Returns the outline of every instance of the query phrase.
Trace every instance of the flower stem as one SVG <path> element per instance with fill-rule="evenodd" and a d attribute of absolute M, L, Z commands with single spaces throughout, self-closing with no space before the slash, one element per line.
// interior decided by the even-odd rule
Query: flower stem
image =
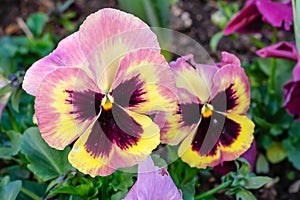
<path fill-rule="evenodd" d="M 20 132 L 20 131 L 15 120 L 11 111 L 9 107 L 7 105 L 6 108 L 10 122 L 14 130 L 14 131 L 19 132 Z"/>
<path fill-rule="evenodd" d="M 22 192 L 34 200 L 41 200 L 42 198 L 30 191 L 23 187 L 21 188 L 21 192 Z"/>
<path fill-rule="evenodd" d="M 294 25 L 294 29 L 295 39 L 298 51 L 299 55 L 300 53 L 300 30 L 299 32 L 300 26 L 300 21 L 299 17 L 300 13 L 300 3 L 295 0 L 292 1 L 293 9 L 293 13 Z"/>
<path fill-rule="evenodd" d="M 204 198 L 209 197 L 221 190 L 225 189 L 229 186 L 231 185 L 232 181 L 229 181 L 225 182 L 214 188 L 208 191 L 201 194 L 195 196 L 194 198 L 195 200 L 199 200 Z"/>
<path fill-rule="evenodd" d="M 269 79 L 268 92 L 272 100 L 273 96 L 274 98 L 275 90 L 275 85 L 276 69 L 276 60 L 275 58 L 271 58 L 270 76 Z M 272 44 L 276 44 L 277 42 L 277 28 L 275 27 L 273 27 L 273 33 L 272 40 Z"/>

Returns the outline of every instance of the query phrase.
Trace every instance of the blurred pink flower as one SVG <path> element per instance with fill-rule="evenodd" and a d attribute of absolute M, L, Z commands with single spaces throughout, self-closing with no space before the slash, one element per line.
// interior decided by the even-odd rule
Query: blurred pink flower
<path fill-rule="evenodd" d="M 276 2 L 269 0 L 248 0 L 245 5 L 245 7 L 238 12 L 236 16 L 234 16 L 227 25 L 224 30 L 225 36 L 235 32 L 243 34 L 246 34 L 260 32 L 264 23 L 268 23 L 275 27 L 283 27 L 286 31 L 290 30 L 290 27 L 293 22 L 292 4 L 290 0 L 286 1 Z"/>
<path fill-rule="evenodd" d="M 157 200 L 161 199 L 176 200 L 182 200 L 182 195 L 175 185 L 172 179 L 166 170 L 167 169 L 155 167 L 153 162 L 150 156 L 148 156 L 145 161 L 139 163 L 138 168 L 138 178 L 136 182 L 131 189 L 127 195 L 124 200 L 136 200 L 140 199 L 147 200 Z"/>
<path fill-rule="evenodd" d="M 266 47 L 257 51 L 256 52 L 257 55 L 264 58 L 270 58 L 268 57 L 276 58 L 280 58 L 287 59 L 293 61 L 297 61 L 299 56 L 298 53 L 297 48 L 295 43 L 289 42 L 279 42 L 279 43 Z"/>

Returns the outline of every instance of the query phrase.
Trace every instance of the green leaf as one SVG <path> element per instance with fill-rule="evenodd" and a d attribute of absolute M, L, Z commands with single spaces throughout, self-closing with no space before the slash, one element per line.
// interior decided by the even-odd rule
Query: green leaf
<path fill-rule="evenodd" d="M 244 176 L 246 176 L 250 171 L 250 167 L 251 169 L 250 165 L 247 160 L 243 158 L 241 158 L 237 159 L 243 163 L 241 167 L 240 168 L 239 170 L 238 168 L 238 172 Z"/>
<path fill-rule="evenodd" d="M 213 35 L 211 39 L 209 44 L 212 51 L 216 51 L 219 41 L 223 38 L 224 34 L 224 32 L 222 31 L 219 32 Z"/>
<path fill-rule="evenodd" d="M 12 156 L 17 155 L 20 150 L 21 146 L 22 136 L 21 134 L 13 131 L 11 131 L 7 133 L 7 134 L 10 140 L 11 141 L 7 143 L 9 147 L 5 146 L 3 148 L 1 144 L 0 151 L 0 158 L 5 159 L 10 159 L 11 157 Z"/>
<path fill-rule="evenodd" d="M 21 98 L 20 99 L 22 91 L 21 87 L 17 88 L 13 93 L 11 99 L 12 107 L 15 111 L 19 113 L 19 106 Z"/>
<path fill-rule="evenodd" d="M 27 23 L 26 21 L 28 27 L 35 37 L 39 37 L 41 34 L 46 23 L 48 18 L 46 14 L 42 13 L 33 13 L 35 14 L 31 14 L 27 19 Z"/>
<path fill-rule="evenodd" d="M 269 149 L 268 147 L 266 154 L 269 161 L 273 164 L 279 163 L 279 162 L 283 161 L 286 157 L 286 152 L 281 143 L 275 142 L 274 141 Z"/>
<path fill-rule="evenodd" d="M 55 188 L 50 190 L 47 199 L 51 198 L 57 195 L 58 194 L 63 194 L 74 195 L 83 199 L 91 199 L 98 194 L 98 187 L 94 185 L 92 181 L 89 179 L 82 176 L 78 174 L 78 176 L 71 176 L 66 178 L 66 180 L 58 180 L 58 184 Z M 49 190 L 49 185 L 48 188 Z"/>
<path fill-rule="evenodd" d="M 185 200 L 194 200 L 194 196 L 196 191 L 195 189 L 195 185 L 197 180 L 195 177 L 193 180 L 185 184 L 180 186 L 181 192 L 182 190 L 183 198 Z"/>
<path fill-rule="evenodd" d="M 294 138 L 288 138 L 283 141 L 283 145 L 287 152 L 287 157 L 288 159 L 293 165 L 297 170 L 300 170 L 300 161 L 299 157 L 300 147 L 300 143 L 298 142 L 292 143 L 292 141 L 290 141 Z"/>
<path fill-rule="evenodd" d="M 120 191 L 116 193 L 111 196 L 111 200 L 117 200 L 124 199 L 127 194 L 127 192 L 121 191 Z"/>
<path fill-rule="evenodd" d="M 240 191 L 236 193 L 236 199 L 239 200 L 256 200 L 256 198 L 250 191 L 246 190 L 240 190 Z"/>
<path fill-rule="evenodd" d="M 48 146 L 48 144 L 43 140 L 39 131 L 35 126 L 31 128 L 27 129 L 23 135 L 23 138 L 21 146 L 21 151 L 27 158 L 29 162 L 28 167 L 33 173 L 45 181 L 55 178 L 59 176 L 72 169 L 71 165 L 69 163 L 67 158 L 70 148 L 66 148 L 66 149 L 62 151 L 56 150 Z"/>
<path fill-rule="evenodd" d="M 0 187 L 0 199 L 7 200 L 15 200 L 17 196 L 20 191 L 22 186 L 22 182 L 18 180 L 17 181 L 13 181 L 6 184 Z"/>
<path fill-rule="evenodd" d="M 247 189 L 257 189 L 268 183 L 272 181 L 272 178 L 268 177 L 260 176 L 256 177 L 250 177 L 246 178 L 246 183 L 244 187 Z"/>
<path fill-rule="evenodd" d="M 294 0 L 292 1 L 293 9 L 294 26 L 294 29 L 295 37 L 297 48 L 300 55 L 300 5 L 299 1 Z"/>
<path fill-rule="evenodd" d="M 269 168 L 269 164 L 268 162 L 263 154 L 259 154 L 256 162 L 256 172 L 259 173 L 267 173 L 271 170 Z"/>
<path fill-rule="evenodd" d="M 159 167 L 160 168 L 168 168 L 166 167 L 168 166 L 166 162 L 162 157 L 161 159 L 160 155 L 156 154 L 152 154 L 151 156 L 155 166 Z"/>
<path fill-rule="evenodd" d="M 132 173 L 127 173 L 119 171 L 117 171 L 113 174 L 113 178 L 110 184 L 114 190 L 115 191 L 119 191 L 119 190 L 128 192 L 129 188 L 133 185 L 133 178 L 134 174 Z"/>
<path fill-rule="evenodd" d="M 13 37 L 5 36 L 0 39 L 0 58 L 4 57 L 8 58 L 12 57 L 17 53 L 18 49 L 17 45 L 16 45 L 14 40 Z"/>
<path fill-rule="evenodd" d="M 11 92 L 13 89 L 10 84 L 8 84 L 6 85 L 1 88 L 0 89 L 0 95 L 3 95 Z"/>

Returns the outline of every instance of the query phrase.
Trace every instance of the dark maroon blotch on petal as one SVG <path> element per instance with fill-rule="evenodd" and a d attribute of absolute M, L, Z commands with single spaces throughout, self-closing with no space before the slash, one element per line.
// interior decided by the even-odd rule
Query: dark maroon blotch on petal
<path fill-rule="evenodd" d="M 182 121 L 184 126 L 188 126 L 192 125 L 196 123 L 200 120 L 201 115 L 200 111 L 203 105 L 194 103 L 190 103 L 186 104 L 182 104 L 179 106 L 180 108 L 178 112 L 179 115 L 180 113 L 182 117 Z"/>
<path fill-rule="evenodd" d="M 100 116 L 98 120 L 95 124 L 92 130 L 85 145 L 86 148 L 89 153 L 95 156 L 107 156 L 112 148 L 112 144 L 116 144 L 120 149 L 125 150 L 134 145 L 136 145 L 140 138 L 140 135 L 143 131 L 142 127 L 130 116 L 120 107 L 114 103 L 112 109 L 106 111 L 102 109 Z"/>
<path fill-rule="evenodd" d="M 224 125 L 225 116 L 220 114 L 216 112 L 212 112 L 214 113 L 210 117 L 204 118 L 206 117 L 202 117 L 201 121 L 197 129 L 196 133 L 192 142 L 192 150 L 195 151 L 199 152 L 201 156 L 210 155 L 215 155 L 216 153 L 217 148 L 220 135 Z"/>
<path fill-rule="evenodd" d="M 143 90 L 144 82 L 141 81 L 138 76 L 136 76 L 132 78 L 123 82 L 116 87 L 111 93 L 111 94 L 114 98 L 116 103 L 121 106 L 124 107 L 128 107 L 136 106 L 146 101 L 147 100 L 143 99 L 142 94 L 143 96 L 146 92 Z"/>
<path fill-rule="evenodd" d="M 237 138 L 238 137 L 241 130 L 241 126 L 239 124 L 228 118 L 226 118 L 225 121 L 224 127 L 221 134 L 220 139 L 220 143 L 224 146 L 230 146 Z"/>
<path fill-rule="evenodd" d="M 236 92 L 233 88 L 234 84 L 230 84 L 228 88 L 224 91 L 223 92 L 219 92 L 211 102 L 215 110 L 222 112 L 226 111 L 227 110 L 231 110 L 235 108 L 238 104 L 237 102 L 238 98 L 236 94 Z M 224 106 L 225 104 L 226 106 L 226 107 Z"/>
<path fill-rule="evenodd" d="M 99 93 L 90 90 L 82 91 L 65 90 L 65 92 L 69 94 L 67 99 L 65 101 L 66 104 L 72 104 L 73 108 L 73 110 L 69 113 L 76 115 L 76 119 L 83 121 L 91 119 L 98 115 L 100 110 L 101 101 L 104 97 L 106 95 Z"/>

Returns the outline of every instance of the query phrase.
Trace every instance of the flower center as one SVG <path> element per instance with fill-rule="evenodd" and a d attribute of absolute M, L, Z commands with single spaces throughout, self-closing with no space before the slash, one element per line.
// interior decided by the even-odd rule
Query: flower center
<path fill-rule="evenodd" d="M 210 104 L 206 103 L 201 109 L 201 113 L 204 118 L 208 118 L 211 117 L 213 108 L 214 107 Z"/>
<path fill-rule="evenodd" d="M 112 109 L 113 104 L 112 104 L 114 101 L 113 97 L 109 94 L 105 94 L 107 95 L 102 99 L 101 103 L 101 107 L 106 111 L 110 110 L 111 109 Z"/>

